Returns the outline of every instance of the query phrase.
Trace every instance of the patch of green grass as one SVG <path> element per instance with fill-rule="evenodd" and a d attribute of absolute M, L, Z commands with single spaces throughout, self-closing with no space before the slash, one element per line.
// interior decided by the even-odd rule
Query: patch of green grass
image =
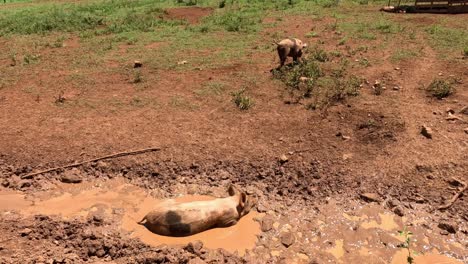
<path fill-rule="evenodd" d="M 134 74 L 132 82 L 136 84 L 137 83 L 141 83 L 143 81 L 142 74 L 140 69 L 135 69 L 134 72 Z"/>
<path fill-rule="evenodd" d="M 192 103 L 183 97 L 181 96 L 175 95 L 177 96 L 172 96 L 170 99 L 170 106 L 181 109 L 190 110 L 194 110 L 198 108 L 198 106 L 197 105 Z"/>
<path fill-rule="evenodd" d="M 95 34 L 99 34 L 116 33 L 135 30 L 140 31 L 149 31 L 158 25 L 176 25 L 184 22 L 179 21 L 165 20 L 160 18 L 163 14 L 163 9 L 148 0 L 129 1 L 121 0 L 114 0 L 110 1 L 102 1 L 83 4 L 79 3 L 75 4 L 46 4 L 28 7 L 23 7 L 16 10 L 4 10 L 0 11 L 0 35 L 13 34 L 40 34 L 55 31 L 59 31 L 80 32 L 90 30 L 95 30 Z"/>
<path fill-rule="evenodd" d="M 441 99 L 449 96 L 450 95 L 454 93 L 454 89 L 452 84 L 450 81 L 439 79 L 435 79 L 427 86 L 426 91 L 430 93 L 432 96 L 438 98 L 436 99 Z"/>
<path fill-rule="evenodd" d="M 441 52 L 446 53 L 448 51 L 456 53 L 468 47 L 468 34 L 466 29 L 452 28 L 445 27 L 440 25 L 433 25 L 425 29 L 429 35 L 431 40 L 430 43 Z"/>
<path fill-rule="evenodd" d="M 397 49 L 392 55 L 390 59 L 395 62 L 399 62 L 398 61 L 410 59 L 416 57 L 420 55 L 419 52 L 413 50 L 405 49 Z"/>
<path fill-rule="evenodd" d="M 358 34 L 358 36 L 359 38 L 367 40 L 375 40 L 377 39 L 376 35 L 368 31 L 365 31 Z"/>
<path fill-rule="evenodd" d="M 324 62 L 329 60 L 329 57 L 326 51 L 317 47 L 313 47 L 312 50 L 310 57 L 311 55 L 313 59 L 320 62 Z"/>
<path fill-rule="evenodd" d="M 241 89 L 241 90 L 234 92 L 231 94 L 233 98 L 232 100 L 237 107 L 241 110 L 247 110 L 251 108 L 254 104 L 254 102 L 252 98 L 245 94 L 245 89 Z"/>
<path fill-rule="evenodd" d="M 25 54 L 23 58 L 23 64 L 27 65 L 30 64 L 37 63 L 39 61 L 40 57 L 40 55 L 36 54 L 31 54 L 27 53 L 29 54 Z"/>
<path fill-rule="evenodd" d="M 204 84 L 202 89 L 197 90 L 193 91 L 196 92 L 194 93 L 200 96 L 219 96 L 223 94 L 226 88 L 226 84 L 222 82 L 216 82 L 212 81 L 214 82 L 209 82 L 205 84 Z"/>
<path fill-rule="evenodd" d="M 362 80 L 350 74 L 347 70 L 349 62 L 343 58 L 340 62 L 325 60 L 318 60 L 322 57 L 310 56 L 300 63 L 287 65 L 278 70 L 273 70 L 273 76 L 285 83 L 291 95 L 297 103 L 302 100 L 305 100 L 308 109 L 317 109 L 326 108 L 337 102 L 345 100 L 349 96 L 358 96 Z"/>

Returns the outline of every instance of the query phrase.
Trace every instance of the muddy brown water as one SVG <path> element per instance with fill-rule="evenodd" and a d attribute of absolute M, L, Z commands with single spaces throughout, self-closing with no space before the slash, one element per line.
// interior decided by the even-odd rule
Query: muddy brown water
<path fill-rule="evenodd" d="M 90 184 L 66 185 L 59 185 L 60 189 L 52 194 L 44 193 L 32 199 L 27 199 L 23 194 L 7 190 L 0 191 L 0 211 L 16 211 L 26 216 L 38 214 L 53 215 L 59 215 L 66 219 L 77 217 L 86 217 L 90 212 L 102 211 L 105 215 L 110 216 L 116 212 L 123 212 L 120 220 L 121 228 L 130 233 L 130 237 L 139 238 L 142 242 L 155 246 L 164 244 L 169 245 L 184 245 L 198 240 L 203 242 L 204 246 L 212 249 L 223 248 L 231 252 L 237 252 L 242 256 L 247 249 L 252 249 L 255 245 L 260 229 L 258 222 L 253 219 L 259 214 L 252 211 L 241 219 L 236 225 L 226 228 L 217 228 L 187 237 L 168 237 L 155 234 L 147 230 L 144 226 L 137 224 L 148 212 L 167 200 L 159 200 L 150 196 L 142 189 L 118 180 L 114 180 L 97 187 Z M 177 202 L 201 201 L 214 199 L 214 197 L 189 195 L 173 199 Z"/>
<path fill-rule="evenodd" d="M 61 183 L 47 192 L 39 192 L 27 197 L 22 193 L 0 188 L 0 211 L 15 211 L 25 216 L 31 216 L 36 214 L 59 215 L 64 218 L 86 217 L 91 213 L 100 212 L 119 224 L 123 231 L 149 245 L 182 245 L 199 240 L 203 242 L 205 247 L 213 249 L 221 248 L 244 255 L 246 251 L 255 248 L 258 236 L 261 232 L 258 222 L 253 219 L 264 216 L 253 211 L 244 217 L 234 226 L 227 228 L 216 228 L 188 237 L 167 237 L 154 234 L 138 223 L 149 211 L 167 200 L 159 200 L 151 196 L 143 189 L 127 183 L 122 180 L 113 179 L 105 182 L 86 183 L 70 185 Z M 407 251 L 396 247 L 397 243 L 403 242 L 404 238 L 398 235 L 398 231 L 408 224 L 409 220 L 385 211 L 378 205 L 367 205 L 345 212 L 339 204 L 330 202 L 321 207 L 310 227 L 296 234 L 298 241 L 289 250 L 294 250 L 294 246 L 302 244 L 301 248 L 291 258 L 291 263 L 309 263 L 308 255 L 333 263 L 376 263 L 407 264 Z M 444 239 L 439 234 L 429 233 L 420 227 L 413 227 L 414 250 L 424 253 L 414 257 L 416 264 L 444 263 L 453 264 L 463 262 L 444 255 L 448 252 L 458 252 L 457 256 L 463 256 L 464 249 L 461 244 Z M 289 216 L 281 223 L 274 224 L 277 233 L 270 233 L 271 256 L 283 256 L 288 251 L 280 245 L 276 245 L 280 232 L 302 226 L 307 216 L 299 213 L 293 217 Z M 200 201 L 214 199 L 210 196 L 194 196 L 189 195 L 175 198 L 176 202 Z M 382 241 L 387 241 L 391 246 L 382 246 Z"/>

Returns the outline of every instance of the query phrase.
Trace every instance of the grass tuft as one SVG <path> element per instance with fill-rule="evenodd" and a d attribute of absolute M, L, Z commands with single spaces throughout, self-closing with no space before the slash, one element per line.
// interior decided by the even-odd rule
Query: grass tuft
<path fill-rule="evenodd" d="M 454 90 L 454 89 L 451 82 L 446 80 L 438 79 L 434 79 L 429 85 L 426 89 L 426 91 L 430 93 L 432 96 L 438 98 L 436 99 L 441 99 L 447 97 L 452 94 L 453 94 Z"/>

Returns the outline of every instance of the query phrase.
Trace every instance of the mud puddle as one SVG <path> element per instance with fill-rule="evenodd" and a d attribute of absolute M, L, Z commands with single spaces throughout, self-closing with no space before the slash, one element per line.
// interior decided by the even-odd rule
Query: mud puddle
<path fill-rule="evenodd" d="M 245 216 L 233 227 L 213 229 L 187 237 L 170 237 L 160 236 L 150 232 L 143 226 L 137 224 L 148 212 L 163 202 L 168 202 L 168 200 L 159 200 L 147 194 L 145 190 L 130 184 L 126 184 L 123 180 L 112 180 L 98 184 L 77 184 L 73 185 L 59 184 L 54 192 L 37 193 L 32 197 L 25 197 L 23 194 L 7 190 L 0 190 L 0 211 L 15 211 L 25 216 L 30 216 L 38 214 L 53 215 L 59 215 L 65 219 L 80 217 L 85 218 L 92 213 L 100 213 L 108 220 L 113 221 L 120 225 L 123 230 L 129 233 L 131 237 L 137 238 L 150 245 L 157 246 L 162 244 L 171 245 L 184 245 L 198 240 L 203 242 L 205 247 L 213 249 L 222 248 L 231 252 L 236 252 L 243 255 L 247 249 L 252 249 L 255 245 L 260 229 L 259 224 L 254 219 L 257 215 L 254 211 Z M 214 197 L 189 195 L 174 199 L 177 202 L 200 201 L 214 199 Z"/>
<path fill-rule="evenodd" d="M 407 264 L 408 250 L 400 247 L 407 237 L 398 232 L 405 229 L 414 233 L 410 237 L 410 249 L 415 264 L 442 263 L 466 263 L 467 259 L 464 246 L 456 241 L 454 235 L 442 236 L 438 230 L 425 227 L 422 223 L 431 220 L 423 215 L 400 217 L 386 210 L 381 206 L 376 204 L 368 204 L 362 205 L 354 201 L 345 201 L 347 205 L 332 200 L 314 209 L 295 208 L 276 219 L 273 230 L 259 240 L 259 245 L 265 245 L 265 250 L 258 254 L 265 256 L 269 255 L 287 259 L 289 263 L 309 263 L 310 260 L 315 259 L 322 263 L 374 263 Z M 284 233 L 292 233 L 297 241 L 288 248 L 281 245 L 281 239 L 276 239 Z"/>

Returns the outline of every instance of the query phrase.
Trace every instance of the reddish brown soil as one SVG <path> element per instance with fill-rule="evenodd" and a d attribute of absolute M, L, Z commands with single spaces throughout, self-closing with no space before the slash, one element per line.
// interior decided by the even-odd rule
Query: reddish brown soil
<path fill-rule="evenodd" d="M 360 193 L 373 192 L 383 199 L 397 199 L 408 210 L 431 212 L 428 227 L 439 232 L 437 225 L 441 219 L 458 223 L 457 240 L 466 242 L 468 212 L 465 192 L 447 211 L 433 210 L 451 198 L 459 188 L 450 183 L 453 177 L 468 183 L 468 135 L 465 131 L 468 117 L 458 112 L 468 104 L 466 60 L 443 61 L 430 46 L 425 46 L 420 57 L 393 63 L 388 59 L 396 46 L 352 54 L 346 51 L 367 44 L 365 40 L 349 40 L 345 46 L 336 45 L 342 37 L 334 32 L 322 32 L 319 37 L 325 50 L 340 50 L 352 61 L 365 57 L 376 64 L 366 68 L 355 65 L 351 71 L 370 82 L 364 85 L 359 96 L 333 106 L 326 111 L 310 111 L 299 105 L 284 104 L 287 97 L 283 84 L 273 80 L 269 71 L 278 65 L 275 52 L 250 55 L 259 59 L 253 64 L 236 64 L 217 69 L 188 71 L 164 70 L 144 66 L 141 70 L 146 90 L 132 83 L 131 62 L 121 63 L 110 56 L 102 58 L 109 67 L 102 68 L 95 65 L 70 67 L 69 61 L 85 49 L 73 40 L 62 49 L 39 48 L 42 64 L 11 67 L 7 55 L 0 56 L 0 74 L 5 83 L 0 89 L 0 174 L 3 186 L 29 193 L 46 189 L 61 176 L 63 170 L 23 180 L 18 177 L 29 172 L 117 152 L 155 146 L 162 147 L 161 151 L 85 165 L 79 168 L 85 179 L 123 177 L 144 188 L 165 190 L 162 196 L 175 195 L 191 184 L 218 186 L 225 181 L 231 181 L 245 187 L 253 186 L 262 192 L 259 205 L 262 211 L 272 210 L 279 213 L 292 204 L 310 208 L 325 203 L 327 198 L 358 199 Z M 186 249 L 151 248 L 117 233 L 110 233 L 105 237 L 73 238 L 61 250 L 75 254 L 80 261 L 86 261 L 103 247 L 104 256 L 125 261 L 146 263 L 152 260 L 157 262 L 175 255 L 184 262 L 198 254 Z M 67 222 L 53 218 L 22 219 L 15 216 L 1 216 L 1 230 L 14 240 L 20 235 L 15 230 L 29 226 L 38 227 L 30 241 L 21 240 L 23 249 L 32 250 L 40 243 L 41 248 L 49 247 L 69 230 L 74 230 L 67 236 L 85 236 L 87 227 L 95 223 Z M 250 94 L 255 100 L 254 108 L 244 112 L 233 106 L 229 93 L 220 97 L 221 102 L 207 97 L 200 98 L 193 91 L 210 81 L 230 81 L 234 91 L 248 84 Z M 420 89 L 440 74 L 446 77 L 453 75 L 460 80 L 455 94 L 443 100 L 435 100 Z M 283 31 L 285 36 L 293 35 L 316 44 L 317 38 L 306 39 L 311 27 L 292 26 L 284 20 L 273 30 L 259 34 L 258 46 L 271 38 L 271 32 Z M 197 8 L 168 9 L 169 17 L 196 23 L 212 10 Z M 323 30 L 332 19 L 297 18 L 294 23 L 300 25 L 309 24 Z M 208 254 L 215 261 L 226 257 L 235 262 L 241 261 L 237 256 L 222 251 Z M 379 96 L 373 93 L 371 86 L 376 79 L 385 81 L 387 89 Z M 432 15 L 420 15 L 411 21 L 425 27 L 431 23 Z M 96 241 L 96 252 L 84 254 L 82 240 Z M 464 121 L 447 121 L 446 109 L 453 109 Z M 433 139 L 428 139 L 420 134 L 422 124 L 433 128 Z M 69 80 L 80 75 L 86 76 L 79 86 Z M 242 78 L 242 73 L 253 73 L 255 83 Z M 290 159 L 284 164 L 277 160 L 283 153 Z M 61 92 L 66 101 L 62 104 L 55 101 Z M 15 255 L 17 260 L 24 260 L 24 252 Z M 135 101 L 136 97 L 152 99 L 148 101 Z M 174 98 L 183 98 L 183 103 L 174 103 Z M 111 253 L 116 244 L 118 253 Z M 400 86 L 399 91 L 391 88 L 396 85 Z M 139 251 L 144 252 L 138 256 L 132 256 Z M 345 140 L 339 134 L 351 137 Z"/>
<path fill-rule="evenodd" d="M 213 9 L 208 7 L 186 7 L 182 8 L 173 8 L 167 9 L 165 10 L 166 16 L 166 18 L 176 20 L 185 20 L 190 24 L 195 24 L 199 22 L 203 17 L 210 15 L 213 11 Z"/>

